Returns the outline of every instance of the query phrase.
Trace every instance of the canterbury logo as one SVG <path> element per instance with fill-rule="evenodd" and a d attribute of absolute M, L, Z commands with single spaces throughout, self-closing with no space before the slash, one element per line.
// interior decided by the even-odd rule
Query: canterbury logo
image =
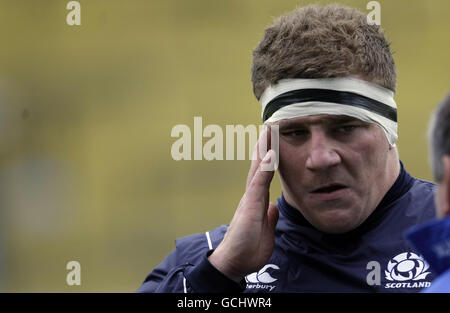
<path fill-rule="evenodd" d="M 277 280 L 277 279 L 272 277 L 267 271 L 267 269 L 273 269 L 277 270 L 281 269 L 276 265 L 272 264 L 266 264 L 260 271 L 252 273 L 246 276 L 245 279 L 247 283 L 264 283 L 266 284 L 271 283 Z"/>
<path fill-rule="evenodd" d="M 387 280 L 391 281 L 395 281 L 399 282 L 411 280 L 416 281 L 425 279 L 427 275 L 432 273 L 428 271 L 429 266 L 421 257 L 414 253 L 410 252 L 405 252 L 396 256 L 390 260 L 385 271 L 385 276 Z"/>

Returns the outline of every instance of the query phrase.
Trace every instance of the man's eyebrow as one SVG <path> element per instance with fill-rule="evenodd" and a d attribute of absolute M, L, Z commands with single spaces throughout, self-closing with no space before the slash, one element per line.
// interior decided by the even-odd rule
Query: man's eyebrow
<path fill-rule="evenodd" d="M 300 128 L 305 127 L 305 126 L 310 124 L 311 123 L 306 123 L 302 121 L 283 121 L 279 123 L 279 128 L 282 129 Z"/>

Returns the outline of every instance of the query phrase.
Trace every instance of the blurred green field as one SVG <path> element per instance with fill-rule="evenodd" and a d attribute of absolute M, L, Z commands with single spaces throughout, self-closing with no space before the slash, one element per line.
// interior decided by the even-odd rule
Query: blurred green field
<path fill-rule="evenodd" d="M 250 78 L 251 52 L 261 38 L 265 27 L 281 14 L 313 1 L 269 0 L 131 0 L 81 0 L 81 26 L 67 26 L 66 21 L 66 0 L 11 0 L 0 2 L 0 193 L 0 291 L 13 292 L 134 292 L 148 273 L 173 249 L 175 238 L 198 232 L 203 232 L 229 222 L 244 190 L 249 161 L 174 161 L 171 157 L 171 128 L 179 123 L 193 126 L 194 116 L 203 116 L 203 125 L 260 124 L 260 106 L 253 96 Z M 431 179 L 427 156 L 426 129 L 430 112 L 450 90 L 450 0 L 419 1 L 385 0 L 381 2 L 381 23 L 391 41 L 398 70 L 399 148 L 401 158 L 409 172 L 420 178 Z M 66 281 L 66 263 L 73 259 L 81 263 L 81 286 L 67 286 Z M 366 11 L 367 1 L 338 1 Z M 280 194 L 280 185 L 276 177 L 271 190 L 271 197 L 274 201 Z M 318 1 L 323 4 L 336 1 Z"/>

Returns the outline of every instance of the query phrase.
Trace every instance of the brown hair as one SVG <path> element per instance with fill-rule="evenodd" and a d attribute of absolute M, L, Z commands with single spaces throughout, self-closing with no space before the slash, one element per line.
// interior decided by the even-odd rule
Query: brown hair
<path fill-rule="evenodd" d="M 386 39 L 382 30 L 378 25 L 368 25 L 366 15 L 355 9 L 334 4 L 323 7 L 312 5 L 299 8 L 278 18 L 274 23 L 265 30 L 264 36 L 253 52 L 252 77 L 253 91 L 258 100 L 265 88 L 281 79 L 290 78 L 319 78 L 342 77 L 353 75 L 375 83 L 395 92 L 397 76 L 394 61 L 389 47 L 390 43 Z"/>

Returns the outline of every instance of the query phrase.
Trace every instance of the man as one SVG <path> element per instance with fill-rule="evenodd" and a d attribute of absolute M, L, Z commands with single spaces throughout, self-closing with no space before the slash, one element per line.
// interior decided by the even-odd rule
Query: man
<path fill-rule="evenodd" d="M 424 292 L 435 292 L 450 293 L 450 93 L 446 98 L 439 106 L 435 112 L 432 120 L 429 135 L 432 167 L 436 181 L 439 183 L 435 197 L 438 219 L 429 222 L 413 228 L 407 233 L 407 237 L 415 247 L 425 258 L 430 265 L 430 268 L 439 276 L 435 279 L 430 287 L 424 290 Z"/>
<path fill-rule="evenodd" d="M 310 6 L 298 9 L 281 17 L 265 31 L 264 37 L 253 53 L 252 78 L 254 93 L 263 106 L 263 120 L 266 125 L 279 127 L 279 174 L 282 185 L 282 194 L 277 204 L 269 203 L 269 188 L 274 172 L 261 168 L 272 162 L 277 155 L 270 149 L 261 161 L 260 155 L 252 161 L 245 192 L 229 226 L 222 226 L 209 232 L 178 239 L 175 250 L 147 276 L 139 292 L 413 292 L 429 285 L 432 277 L 423 260 L 414 253 L 403 237 L 404 230 L 434 217 L 433 190 L 435 185 L 411 177 L 401 165 L 395 143 L 397 139 L 397 111 L 393 97 L 396 86 L 396 71 L 389 44 L 378 25 L 367 25 L 366 16 L 355 9 L 332 5 L 324 7 Z M 269 141 L 269 131 L 264 131 L 257 145 Z M 411 267 L 411 263 L 422 265 Z"/>

